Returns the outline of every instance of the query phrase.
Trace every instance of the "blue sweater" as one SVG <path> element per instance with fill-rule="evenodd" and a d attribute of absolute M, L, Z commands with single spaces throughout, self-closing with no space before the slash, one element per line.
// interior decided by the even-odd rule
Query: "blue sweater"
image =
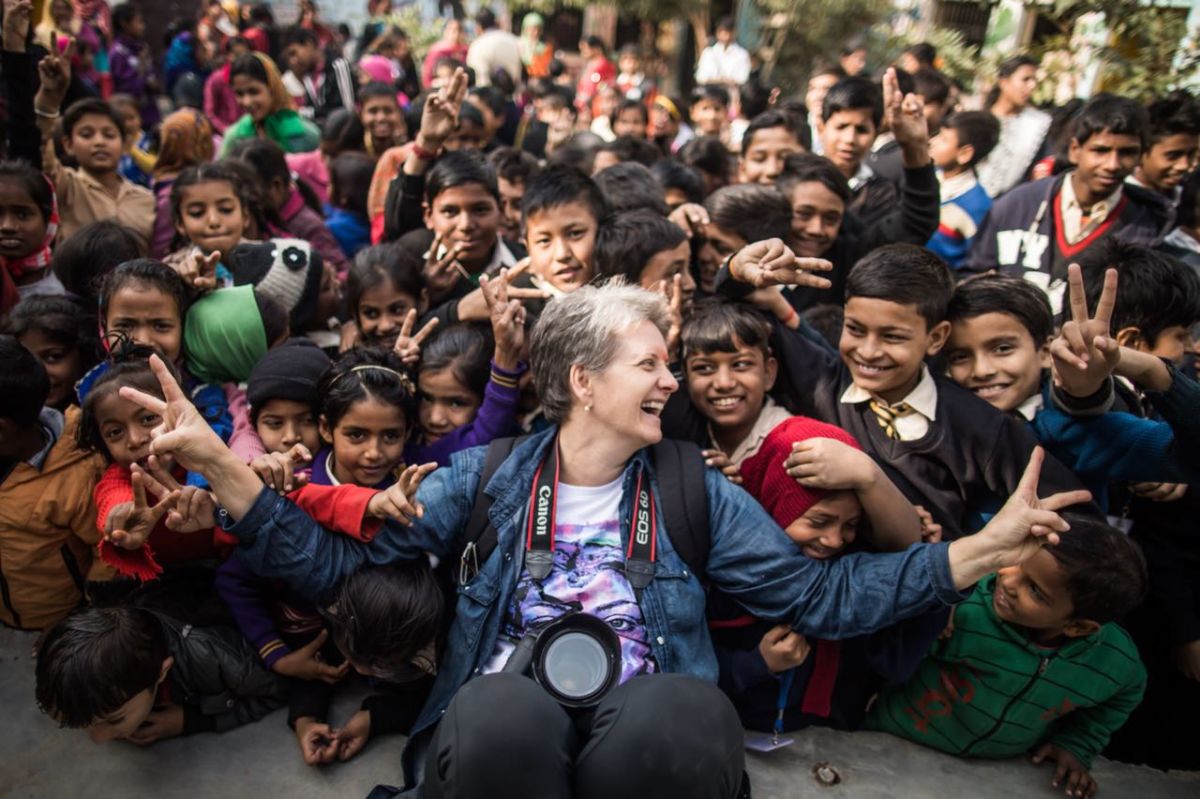
<path fill-rule="evenodd" d="M 978 181 L 974 180 L 970 187 L 942 200 L 938 228 L 926 244 L 927 248 L 944 259 L 956 271 L 965 259 L 977 233 L 982 227 L 985 219 L 992 206 L 992 199 Z M 957 180 L 943 182 L 943 191 L 950 191 Z"/>
<path fill-rule="evenodd" d="M 1107 507 L 1107 485 L 1114 481 L 1200 483 L 1200 401 L 1200 384 L 1169 365 L 1174 380 L 1166 392 L 1148 392 L 1146 398 L 1161 414 L 1164 421 L 1141 418 L 1130 413 L 1113 411 L 1093 416 L 1073 416 L 1054 406 L 1051 397 L 1051 381 L 1044 377 L 1042 391 L 1046 406 L 1033 419 L 1030 426 L 1039 440 L 1053 455 L 1078 475 L 1102 507 Z"/>

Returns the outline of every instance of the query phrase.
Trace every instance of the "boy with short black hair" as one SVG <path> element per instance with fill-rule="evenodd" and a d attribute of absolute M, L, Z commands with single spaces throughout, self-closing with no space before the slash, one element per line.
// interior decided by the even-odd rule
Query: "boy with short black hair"
<path fill-rule="evenodd" d="M 70 82 L 69 52 L 65 54 L 50 53 L 37 64 L 41 83 L 31 110 L 42 137 L 42 169 L 55 188 L 60 214 L 58 241 L 63 242 L 88 223 L 101 219 L 114 218 L 137 233 L 145 249 L 149 246 L 155 220 L 155 198 L 149 190 L 122 178 L 119 169 L 123 146 L 123 121 L 110 105 L 99 99 L 86 99 L 75 102 L 61 114 L 62 145 L 65 153 L 76 161 L 78 167 L 66 167 L 58 160 L 54 138 L 55 125 Z M 22 109 L 14 106 L 9 124 L 34 126 L 34 119 L 19 119 Z"/>
<path fill-rule="evenodd" d="M 282 76 L 283 84 L 303 115 L 320 123 L 338 108 L 355 111 L 356 80 L 355 71 L 344 58 L 331 58 L 322 50 L 316 33 L 308 28 L 296 25 L 283 30 L 280 61 L 288 69 Z"/>
<path fill-rule="evenodd" d="M 1068 155 L 1075 168 L 1059 175 L 1020 185 L 996 201 L 962 268 L 971 272 L 997 271 L 1022 276 L 1047 292 L 1054 312 L 1061 311 L 1069 263 L 1081 260 L 1090 249 L 1112 238 L 1153 246 L 1160 243 L 1172 227 L 1174 214 L 1165 197 L 1125 182 L 1143 157 L 1149 132 L 1146 110 L 1131 99 L 1100 94 L 1085 105 L 1074 122 Z"/>
<path fill-rule="evenodd" d="M 610 213 L 603 193 L 594 181 L 580 170 L 566 165 L 549 165 L 527 186 L 522 203 L 522 215 L 530 264 L 530 272 L 535 284 L 552 293 L 566 293 L 587 284 L 594 275 L 593 249 L 600 224 Z"/>
<path fill-rule="evenodd" d="M 792 308 L 774 309 L 778 321 L 771 346 L 783 367 L 780 371 L 781 390 L 802 414 L 838 425 L 852 434 L 880 464 L 911 501 L 928 509 L 949 540 L 980 528 L 984 515 L 1014 491 L 1037 441 L 1019 421 L 999 413 L 958 385 L 930 371 L 924 360 L 941 352 L 951 327 L 945 316 L 953 290 L 953 279 L 946 264 L 925 249 L 911 245 L 887 245 L 864 257 L 851 271 L 846 283 L 845 319 L 838 353 L 831 352 L 817 333 L 801 323 Z M 770 242 L 759 242 L 741 250 L 723 266 L 717 280 L 718 292 L 731 296 L 747 293 L 748 286 L 738 287 L 733 281 L 760 288 L 811 281 L 820 264 L 798 260 Z M 1041 471 L 1046 486 L 1077 488 L 1078 480 L 1050 456 Z"/>
<path fill-rule="evenodd" d="M 651 167 L 651 171 L 663 188 L 667 207 L 672 211 L 686 203 L 702 204 L 707 194 L 703 177 L 698 170 L 673 159 L 661 159 Z"/>
<path fill-rule="evenodd" d="M 781 174 L 788 156 L 809 151 L 812 144 L 811 135 L 802 118 L 783 110 L 768 110 L 752 119 L 743 134 L 741 141 L 741 157 L 739 161 L 739 182 L 748 183 L 770 184 Z"/>
<path fill-rule="evenodd" d="M 512 241 L 521 241 L 521 204 L 526 188 L 542 169 L 536 159 L 528 153 L 513 147 L 500 147 L 490 153 L 487 158 L 496 172 L 501 204 L 502 217 L 501 228 L 505 237 Z"/>
<path fill-rule="evenodd" d="M 696 287 L 690 268 L 690 248 L 688 238 L 683 229 L 660 214 L 643 208 L 614 214 L 600 227 L 596 240 L 593 257 L 596 274 L 602 277 L 623 276 L 629 283 L 673 295 L 675 277 L 679 277 L 679 290 L 683 293 L 680 304 L 684 317 L 690 312 Z"/>
<path fill-rule="evenodd" d="M 0 604 L 0 623 L 23 629 L 41 629 L 58 621 L 79 603 L 84 580 L 91 566 L 98 535 L 92 489 L 106 466 L 98 455 L 81 451 L 75 444 L 80 415 L 79 407 L 71 406 L 64 414 L 44 406 L 51 384 L 42 363 L 12 335 L 0 335 L 0 425 L 0 535 L 5 543 L 0 558 L 0 578 L 4 586 L 5 601 Z"/>
<path fill-rule="evenodd" d="M 692 91 L 688 117 L 697 136 L 713 136 L 718 137 L 727 136 L 729 116 L 730 93 L 723 85 L 709 83 L 698 86 Z"/>
<path fill-rule="evenodd" d="M 664 217 L 668 212 L 663 187 L 646 166 L 635 162 L 625 162 L 613 165 L 594 175 L 593 179 L 604 195 L 610 212 L 615 213 L 638 209 L 648 209 Z"/>
<path fill-rule="evenodd" d="M 1150 129 L 1149 144 L 1138 166 L 1127 180 L 1135 185 L 1157 192 L 1169 198 L 1174 204 L 1178 204 L 1182 183 L 1195 168 L 1200 150 L 1200 103 L 1186 90 L 1177 90 L 1156 99 L 1147 106 Z"/>
<path fill-rule="evenodd" d="M 168 738 L 200 732 L 222 732 L 256 720 L 282 705 L 287 695 L 287 682 L 259 666 L 249 645 L 235 629 L 223 627 L 194 627 L 160 612 L 134 607 L 95 607 L 76 612 L 51 628 L 39 645 L 36 666 L 36 696 L 39 707 L 64 727 L 85 729 L 96 744 L 121 739 L 144 745 Z"/>
<path fill-rule="evenodd" d="M 941 207 L 938 229 L 925 246 L 943 258 L 956 271 L 966 257 L 972 242 L 992 205 L 991 199 L 979 181 L 974 167 L 989 154 L 999 140 L 1000 123 L 991 113 L 970 111 L 954 114 L 945 119 L 938 134 L 931 139 L 930 152 L 939 175 Z"/>
<path fill-rule="evenodd" d="M 1063 788 L 1069 796 L 1093 796 L 1097 786 L 1087 769 L 1140 701 L 1146 686 L 1146 671 L 1128 634 L 1114 622 L 1141 604 L 1148 582 L 1146 564 L 1139 547 L 1118 530 L 1086 517 L 1064 513 L 1072 528 L 1054 545 L 1044 547 L 1020 565 L 1004 569 L 979 584 L 970 599 L 955 607 L 950 634 L 938 642 L 905 685 L 883 689 L 868 715 L 868 726 L 958 756 L 997 758 L 1017 757 L 1035 749 L 1034 763 L 1050 760 L 1058 763 L 1052 785 Z"/>
<path fill-rule="evenodd" d="M 849 207 L 868 227 L 894 210 L 898 197 L 898 188 L 895 183 L 876 174 L 866 161 L 878 134 L 886 126 L 900 146 L 906 179 L 908 171 L 930 168 L 929 132 L 921 101 L 913 94 L 901 93 L 896 71 L 890 68 L 883 77 L 882 90 L 869 80 L 859 77 L 845 78 L 833 86 L 824 99 L 821 130 L 823 152 L 849 181 L 852 197 Z"/>
<path fill-rule="evenodd" d="M 945 350 L 950 378 L 1000 410 L 1024 418 L 1042 444 L 1081 478 L 1102 508 L 1107 506 L 1109 484 L 1130 481 L 1186 481 L 1200 478 L 1200 433 L 1190 412 L 1178 411 L 1200 400 L 1200 385 L 1166 367 L 1157 357 L 1123 348 L 1118 374 L 1148 382 L 1161 393 L 1152 395 L 1168 421 L 1147 420 L 1126 412 L 1105 412 L 1108 403 L 1094 394 L 1108 386 L 1082 388 L 1083 396 L 1077 398 L 1067 391 L 1077 385 L 1072 380 L 1057 388 L 1050 378 L 1050 339 L 1054 329 L 1049 305 L 1042 290 L 1021 278 L 991 274 L 972 278 L 957 285 L 948 310 L 952 330 Z M 1082 294 L 1082 280 L 1074 289 Z"/>

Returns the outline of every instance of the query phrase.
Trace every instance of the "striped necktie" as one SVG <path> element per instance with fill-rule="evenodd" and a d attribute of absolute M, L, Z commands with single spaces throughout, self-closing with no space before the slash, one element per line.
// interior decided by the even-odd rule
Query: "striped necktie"
<path fill-rule="evenodd" d="M 913 409 L 907 404 L 903 402 L 893 405 L 889 405 L 881 401 L 871 400 L 868 405 L 888 438 L 894 440 L 900 440 L 901 436 L 896 428 L 895 423 L 898 418 L 912 413 Z"/>

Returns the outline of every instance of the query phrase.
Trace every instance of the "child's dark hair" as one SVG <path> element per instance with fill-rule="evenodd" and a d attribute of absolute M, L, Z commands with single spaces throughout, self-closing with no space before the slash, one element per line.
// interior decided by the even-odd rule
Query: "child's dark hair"
<path fill-rule="evenodd" d="M 499 147 L 488 155 L 488 159 L 492 166 L 498 178 L 503 179 L 509 183 L 527 186 L 538 174 L 541 168 L 537 160 L 529 153 L 514 147 Z"/>
<path fill-rule="evenodd" d="M 185 168 L 175 180 L 171 188 L 170 204 L 173 221 L 178 225 L 182 220 L 182 202 L 184 190 L 205 183 L 225 182 L 229 183 L 235 195 L 241 204 L 245 215 L 250 216 L 256 204 L 243 175 L 228 162 L 206 162 Z"/>
<path fill-rule="evenodd" d="M 786 158 L 783 171 L 776 180 L 776 186 L 785 198 L 790 198 L 792 190 L 801 183 L 815 182 L 820 184 L 842 200 L 844 204 L 849 204 L 852 198 L 852 194 L 848 181 L 838 168 L 825 157 L 809 153 L 797 153 Z"/>
<path fill-rule="evenodd" d="M 318 394 L 323 398 L 321 412 L 330 431 L 337 426 L 341 419 L 354 405 L 371 397 L 385 404 L 400 408 L 406 420 L 412 419 L 415 400 L 411 379 L 406 375 L 404 364 L 394 352 L 366 349 L 350 349 L 334 363 L 318 384 Z"/>
<path fill-rule="evenodd" d="M 1193 269 L 1172 257 L 1143 245 L 1129 243 L 1113 238 L 1085 252 L 1079 259 L 1089 309 L 1095 309 L 1101 294 L 1106 270 L 1111 266 L 1119 272 L 1119 287 L 1111 319 L 1111 329 L 1114 334 L 1126 328 L 1136 328 L 1145 342 L 1153 348 L 1163 330 L 1177 326 L 1190 327 L 1200 319 L 1200 278 Z"/>
<path fill-rule="evenodd" d="M 1140 605 L 1146 593 L 1149 579 L 1146 563 L 1140 546 L 1120 531 L 1093 517 L 1065 511 L 1062 516 L 1071 526 L 1070 531 L 1059 534 L 1059 544 L 1045 547 L 1066 576 L 1066 584 L 1073 606 L 1072 618 L 1106 624 L 1118 620 Z"/>
<path fill-rule="evenodd" d="M 930 329 L 946 319 L 947 308 L 954 290 L 954 282 L 950 269 L 943 260 L 925 248 L 909 244 L 890 244 L 876 249 L 858 261 L 848 274 L 845 300 L 857 297 L 883 300 L 903 305 L 914 305 Z"/>
<path fill-rule="evenodd" d="M 775 88 L 764 81 L 760 75 L 752 74 L 748 81 L 739 87 L 741 113 L 744 119 L 751 119 L 768 110 L 770 103 L 770 97 Z"/>
<path fill-rule="evenodd" d="M 712 222 L 721 228 L 735 233 L 748 243 L 774 238 L 782 238 L 789 233 L 792 215 L 790 204 L 780 191 L 774 187 L 754 184 L 739 184 L 718 189 L 706 199 L 705 206 Z"/>
<path fill-rule="evenodd" d="M 24 160 L 2 160 L 0 164 L 0 182 L 18 184 L 24 189 L 41 213 L 44 223 L 48 223 L 53 209 L 53 197 L 52 190 L 48 181 L 40 171 Z"/>
<path fill-rule="evenodd" d="M 923 66 L 911 75 L 914 85 L 914 93 L 919 94 L 927 104 L 943 105 L 949 98 L 952 86 L 951 82 L 944 74 L 929 66 Z"/>
<path fill-rule="evenodd" d="M 307 45 L 318 46 L 318 39 L 315 33 L 310 29 L 297 25 L 287 27 L 284 31 L 279 45 L 282 50 L 292 45 Z"/>
<path fill-rule="evenodd" d="M 687 202 L 700 204 L 704 201 L 705 193 L 705 186 L 703 178 L 699 171 L 674 159 L 661 159 L 651 167 L 651 171 L 664 190 L 676 189 L 684 193 Z"/>
<path fill-rule="evenodd" d="M 1111 94 L 1104 93 L 1094 97 L 1086 103 L 1075 118 L 1072 128 L 1072 138 L 1081 145 L 1085 144 L 1092 136 L 1104 132 L 1117 135 L 1137 136 L 1144 150 L 1147 146 L 1149 138 L 1149 119 L 1146 109 L 1134 100 Z"/>
<path fill-rule="evenodd" d="M 76 435 L 76 441 L 79 448 L 84 451 L 101 453 L 107 462 L 113 462 L 96 417 L 96 408 L 100 401 L 118 392 L 120 388 L 128 386 L 160 399 L 164 399 L 161 386 L 148 361 L 154 350 L 146 346 L 133 344 L 122 338 L 112 347 L 107 368 L 92 384 L 82 399 L 80 420 Z M 168 363 L 167 367 L 178 382 L 179 376 L 173 365 Z"/>
<path fill-rule="evenodd" d="M 321 202 L 312 187 L 303 180 L 294 180 L 281 146 L 269 139 L 257 138 L 248 138 L 235 143 L 230 150 L 230 157 L 239 160 L 253 169 L 260 186 L 264 188 L 274 181 L 281 181 L 286 185 L 294 185 L 303 197 L 306 205 L 319 214 L 322 213 Z"/>
<path fill-rule="evenodd" d="M 641 114 L 644 126 L 648 125 L 649 119 L 648 110 L 645 105 L 641 100 L 626 98 L 620 101 L 614 110 L 610 118 L 610 123 L 615 122 L 625 112 L 631 109 L 636 109 Z"/>
<path fill-rule="evenodd" d="M 600 146 L 597 151 L 602 151 L 614 154 L 621 163 L 634 162 L 649 167 L 661 159 L 662 153 L 657 147 L 646 139 L 629 136 L 621 136 Z"/>
<path fill-rule="evenodd" d="M 129 24 L 136 18 L 141 15 L 141 11 L 131 2 L 124 2 L 113 7 L 111 13 L 112 29 L 114 33 L 125 33 Z"/>
<path fill-rule="evenodd" d="M 965 111 L 952 114 L 943 120 L 941 126 L 945 130 L 954 130 L 959 147 L 971 145 L 974 151 L 967 168 L 973 167 L 989 155 L 999 141 L 1001 126 L 999 120 L 988 111 Z"/>
<path fill-rule="evenodd" d="M 842 78 L 830 88 L 823 102 L 822 117 L 826 122 L 837 112 L 864 109 L 870 109 L 875 127 L 879 128 L 883 118 L 882 96 L 879 87 L 869 79 L 857 76 Z"/>
<path fill-rule="evenodd" d="M 1190 93 L 1184 90 L 1176 90 L 1155 99 L 1147 106 L 1151 144 L 1168 137 L 1181 134 L 1194 136 L 1200 134 L 1200 102 Z"/>
<path fill-rule="evenodd" d="M 730 104 L 730 93 L 725 87 L 719 84 L 707 83 L 695 87 L 692 91 L 690 97 L 690 105 L 694 105 L 703 101 L 707 101 L 719 106 L 728 108 Z"/>
<path fill-rule="evenodd" d="M 444 596 L 428 560 L 423 557 L 381 566 L 365 566 L 346 578 L 335 591 L 330 601 L 321 607 L 321 614 L 328 623 L 333 641 L 349 661 L 392 682 L 407 682 L 422 678 L 432 671 L 433 662 L 419 666 L 412 663 L 413 658 L 431 645 L 438 646 L 443 624 Z"/>
<path fill-rule="evenodd" d="M 499 89 L 489 85 L 490 86 L 476 86 L 469 91 L 469 95 L 478 99 L 496 118 L 504 118 L 508 103 L 503 93 Z"/>
<path fill-rule="evenodd" d="M 611 166 L 594 176 L 594 180 L 606 197 L 609 210 L 614 214 L 637 209 L 647 209 L 664 216 L 668 213 L 663 188 L 646 165 L 634 162 L 623 162 Z"/>
<path fill-rule="evenodd" d="M 122 263 L 104 277 L 99 290 L 99 316 L 102 328 L 107 317 L 108 305 L 114 293 L 125 285 L 132 283 L 148 285 L 162 292 L 176 301 L 181 322 L 185 317 L 190 301 L 190 293 L 188 285 L 176 271 L 160 261 L 147 258 L 140 258 Z"/>
<path fill-rule="evenodd" d="M 49 629 L 39 645 L 36 660 L 36 701 L 41 710 L 66 728 L 83 728 L 111 714 L 139 693 L 153 688 L 157 683 L 169 653 L 160 623 L 150 612 L 129 606 L 88 607 L 73 613 Z"/>
<path fill-rule="evenodd" d="M 489 326 L 481 323 L 459 323 L 436 331 L 422 349 L 419 370 L 435 372 L 450 369 L 456 380 L 478 397 L 482 397 L 490 376 L 490 360 L 494 351 L 494 343 Z"/>
<path fill-rule="evenodd" d="M 655 211 L 638 209 L 615 214 L 600 228 L 596 238 L 592 259 L 597 275 L 606 277 L 623 276 L 632 284 L 638 284 L 642 272 L 651 259 L 659 253 L 674 248 L 688 240 L 682 228 Z"/>
<path fill-rule="evenodd" d="M 802 117 L 784 110 L 773 109 L 762 113 L 752 119 L 744 132 L 741 145 L 741 153 L 743 157 L 747 154 L 752 144 L 754 135 L 759 131 L 774 128 L 782 128 L 791 133 L 800 145 L 806 150 L 811 150 L 812 145 L 810 128 Z"/>
<path fill-rule="evenodd" d="M 1176 216 L 1177 224 L 1182 227 L 1195 228 L 1200 227 L 1200 171 L 1193 171 L 1188 177 L 1181 188 L 1181 194 Z"/>
<path fill-rule="evenodd" d="M 411 247 L 401 241 L 377 245 L 361 250 L 357 255 L 347 277 L 345 302 L 352 315 L 357 315 L 358 307 L 363 295 L 386 280 L 390 282 L 395 290 L 419 298 L 424 288 L 423 270 L 424 262 L 419 249 Z"/>
<path fill-rule="evenodd" d="M 85 98 L 72 103 L 63 114 L 61 124 L 63 138 L 69 138 L 72 134 L 74 129 L 86 115 L 102 116 L 113 122 L 122 138 L 124 137 L 124 128 L 122 118 L 108 102 L 95 98 Z"/>
<path fill-rule="evenodd" d="M 691 140 L 680 149 L 678 157 L 682 163 L 716 179 L 719 185 L 723 186 L 729 183 L 734 161 L 727 148 L 718 137 L 700 136 Z"/>
<path fill-rule="evenodd" d="M 801 313 L 801 319 L 820 334 L 833 350 L 837 350 L 839 346 L 842 330 L 844 326 L 844 307 L 833 303 L 824 303 L 810 307 Z"/>
<path fill-rule="evenodd" d="M 49 379 L 41 362 L 29 350 L 22 346 L 14 335 L 0 334 L 0 360 L 5 366 L 0 372 L 0 419 L 8 420 L 18 427 L 35 424 L 44 405 L 50 389 Z"/>
<path fill-rule="evenodd" d="M 357 114 L 347 108 L 338 108 L 329 114 L 321 125 L 320 140 L 320 150 L 327 158 L 331 159 L 344 152 L 351 151 L 365 151 L 365 130 Z M 394 101 L 394 90 L 388 90 L 391 94 Z"/>
<path fill-rule="evenodd" d="M 547 167 L 527 185 L 522 202 L 522 220 L 527 222 L 531 216 L 565 205 L 578 202 L 590 209 L 599 225 L 608 215 L 607 200 L 597 184 L 585 173 L 577 168 L 566 165 L 554 164 Z"/>
<path fill-rule="evenodd" d="M 97 321 L 94 311 L 63 295 L 36 295 L 24 299 L 10 312 L 4 330 L 18 338 L 31 331 L 38 331 L 54 344 L 76 352 L 85 371 L 97 363 L 100 358 Z"/>
<path fill-rule="evenodd" d="M 937 58 L 937 52 L 936 48 L 933 44 L 926 42 L 920 42 L 907 47 L 902 53 L 910 55 L 921 65 L 927 67 L 932 67 Z"/>
<path fill-rule="evenodd" d="M 1041 348 L 1053 334 L 1054 327 L 1052 310 L 1045 292 L 1033 284 L 1020 277 L 996 274 L 985 274 L 967 279 L 956 286 L 947 309 L 947 318 L 950 322 L 978 317 L 990 313 L 1000 313 L 1012 316 L 1027 330 L 1037 348 Z"/>
<path fill-rule="evenodd" d="M 681 332 L 681 350 L 685 359 L 693 354 L 706 354 L 715 352 L 732 353 L 737 352 L 739 345 L 761 350 L 765 358 L 771 355 L 770 342 L 772 323 L 763 311 L 747 303 L 730 301 L 720 297 L 712 297 L 697 301 L 692 313 L 684 322 Z"/>
<path fill-rule="evenodd" d="M 396 88 L 382 81 L 372 81 L 360 87 L 357 93 L 357 98 L 360 105 L 364 104 L 367 100 L 371 99 L 386 98 L 399 105 Z"/>
<path fill-rule="evenodd" d="M 997 69 L 996 82 L 989 91 L 985 99 L 984 108 L 990 109 L 999 99 L 1000 92 L 999 81 L 1012 77 L 1020 68 L 1027 67 L 1039 68 L 1040 64 L 1038 60 L 1026 54 L 1018 54 L 1010 57 L 1001 63 Z"/>
<path fill-rule="evenodd" d="M 426 182 L 425 201 L 431 205 L 442 192 L 448 189 L 469 184 L 477 184 L 481 186 L 499 202 L 499 194 L 495 171 L 483 155 L 478 152 L 465 150 L 446 153 L 429 172 Z"/>
<path fill-rule="evenodd" d="M 330 181 L 329 190 L 330 204 L 366 217 L 367 213 L 367 195 L 374 172 L 375 159 L 361 152 L 344 152 L 336 157 L 330 166 Z"/>
<path fill-rule="evenodd" d="M 104 278 L 120 263 L 140 258 L 144 255 L 142 242 L 133 231 L 113 219 L 93 221 L 82 228 L 56 247 L 53 253 L 51 266 L 53 271 L 68 292 L 94 305 Z"/>

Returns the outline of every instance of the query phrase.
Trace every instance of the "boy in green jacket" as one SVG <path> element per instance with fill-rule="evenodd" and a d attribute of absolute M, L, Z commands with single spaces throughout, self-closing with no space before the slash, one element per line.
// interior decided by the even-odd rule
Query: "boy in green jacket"
<path fill-rule="evenodd" d="M 1140 549 L 1122 533 L 1088 517 L 1070 516 L 1071 531 L 1062 535 L 1060 545 L 1046 547 L 1020 565 L 1004 569 L 980 583 L 973 595 L 955 609 L 950 626 L 906 684 L 883 690 L 870 712 L 866 725 L 959 756 L 998 758 L 1015 756 L 1036 748 L 1034 763 L 1049 759 L 1058 762 L 1052 785 L 1063 787 L 1068 796 L 1091 797 L 1097 786 L 1087 769 L 1141 700 L 1147 675 L 1130 636 L 1113 622 L 1139 605 L 1147 586 L 1146 566 Z"/>

